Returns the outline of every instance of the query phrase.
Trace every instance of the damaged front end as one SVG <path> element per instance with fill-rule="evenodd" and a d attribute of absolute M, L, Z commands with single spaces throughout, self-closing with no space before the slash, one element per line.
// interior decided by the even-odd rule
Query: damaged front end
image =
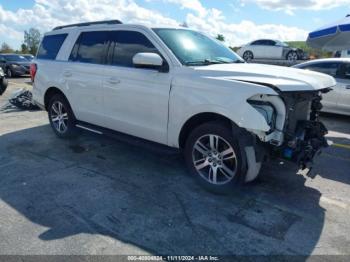
<path fill-rule="evenodd" d="M 301 169 L 311 169 L 314 157 L 320 153 L 322 149 L 328 147 L 328 144 L 325 136 L 328 132 L 325 126 L 319 119 L 319 114 L 322 107 L 321 101 L 322 99 L 322 93 L 330 92 L 331 88 L 327 88 L 320 91 L 288 92 L 281 92 L 280 94 L 286 106 L 286 119 L 283 132 L 284 134 L 284 143 L 278 147 L 274 147 L 273 150 L 278 156 L 284 159 L 292 161 L 298 164 Z"/>

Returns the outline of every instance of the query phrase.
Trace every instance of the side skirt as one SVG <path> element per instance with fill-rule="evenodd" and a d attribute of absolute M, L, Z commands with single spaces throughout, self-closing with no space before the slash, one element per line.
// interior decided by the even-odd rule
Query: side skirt
<path fill-rule="evenodd" d="M 180 149 L 175 148 L 165 145 L 150 141 L 140 138 L 123 133 L 113 130 L 95 125 L 77 120 L 76 127 L 81 129 L 87 131 L 100 135 L 104 135 L 112 138 L 119 141 L 148 149 L 159 153 L 171 155 L 170 154 L 180 154 Z"/>

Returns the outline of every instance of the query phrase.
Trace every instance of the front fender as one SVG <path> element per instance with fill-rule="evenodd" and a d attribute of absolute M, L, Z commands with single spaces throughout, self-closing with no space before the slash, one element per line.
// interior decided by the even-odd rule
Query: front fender
<path fill-rule="evenodd" d="M 203 113 L 213 113 L 221 115 L 229 119 L 238 126 L 256 133 L 267 132 L 271 129 L 263 116 L 246 101 L 254 95 L 260 94 L 277 95 L 273 90 L 266 87 L 254 84 L 234 81 L 224 81 L 211 78 L 205 78 L 195 84 L 193 81 L 174 81 L 170 95 L 169 110 L 168 145 L 174 147 L 179 147 L 179 136 L 182 128 L 189 119 L 196 115 Z"/>

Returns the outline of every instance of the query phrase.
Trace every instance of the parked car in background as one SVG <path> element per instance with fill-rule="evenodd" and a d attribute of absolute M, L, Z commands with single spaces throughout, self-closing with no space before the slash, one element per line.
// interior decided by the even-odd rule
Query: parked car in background
<path fill-rule="evenodd" d="M 17 54 L 0 54 L 0 66 L 8 77 L 20 76 L 22 75 L 29 74 L 30 68 L 30 61 L 27 60 L 24 56 Z"/>
<path fill-rule="evenodd" d="M 318 118 L 321 94 L 336 84 L 333 78 L 326 75 L 289 68 L 245 63 L 236 53 L 216 40 L 197 31 L 183 28 L 167 28 L 122 24 L 118 21 L 103 21 L 57 27 L 45 35 L 31 69 L 34 102 L 47 111 L 51 126 L 57 137 L 66 138 L 74 136 L 78 128 L 101 134 L 112 133 L 116 131 L 168 146 L 183 152 L 190 171 L 204 187 L 215 192 L 231 190 L 233 185 L 253 181 L 258 175 L 263 162 L 269 156 L 277 155 L 296 163 L 302 168 L 306 168 L 323 147 L 328 146 L 325 137 L 327 130 Z"/>
<path fill-rule="evenodd" d="M 25 57 L 27 60 L 32 61 L 34 58 L 35 57 L 31 54 L 21 54 L 21 56 Z"/>
<path fill-rule="evenodd" d="M 1 67 L 0 70 L 0 95 L 2 95 L 5 91 L 7 89 L 8 83 L 7 79 L 5 78 L 5 74 L 2 69 Z"/>
<path fill-rule="evenodd" d="M 240 48 L 237 52 L 245 61 L 250 61 L 254 59 L 285 59 L 291 61 L 301 60 L 304 59 L 305 55 L 303 50 L 298 48 L 292 48 L 287 44 L 281 41 L 276 40 L 264 39 L 259 39 L 261 40 L 256 40 L 245 45 Z"/>
<path fill-rule="evenodd" d="M 293 66 L 296 68 L 319 72 L 329 75 L 335 78 L 337 82 L 337 84 L 332 91 L 328 93 L 323 95 L 323 102 L 322 100 L 323 107 L 322 111 L 327 112 L 348 115 L 350 115 L 350 58 L 331 58 L 325 59 L 314 60 Z"/>

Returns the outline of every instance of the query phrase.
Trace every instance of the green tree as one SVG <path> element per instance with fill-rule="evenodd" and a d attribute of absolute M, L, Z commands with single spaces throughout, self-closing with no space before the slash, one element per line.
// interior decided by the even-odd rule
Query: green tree
<path fill-rule="evenodd" d="M 26 44 L 22 43 L 20 52 L 23 54 L 25 54 L 29 53 L 29 52 L 28 48 Z"/>
<path fill-rule="evenodd" d="M 0 48 L 0 53 L 13 53 L 14 51 L 8 44 L 4 42 L 4 44 L 3 42 Z"/>
<path fill-rule="evenodd" d="M 41 38 L 41 34 L 39 30 L 34 28 L 30 28 L 29 30 L 24 32 L 24 43 L 27 47 L 30 54 L 36 55 L 40 42 Z"/>
<path fill-rule="evenodd" d="M 225 39 L 224 35 L 220 34 L 218 34 L 216 38 L 218 40 L 224 42 L 225 40 Z"/>

